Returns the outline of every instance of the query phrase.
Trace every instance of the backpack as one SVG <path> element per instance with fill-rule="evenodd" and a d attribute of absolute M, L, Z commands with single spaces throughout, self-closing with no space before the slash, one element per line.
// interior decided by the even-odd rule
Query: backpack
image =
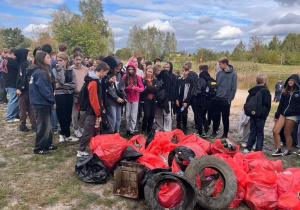
<path fill-rule="evenodd" d="M 212 98 L 216 96 L 218 88 L 218 86 L 216 80 L 215 80 L 211 78 L 210 79 L 206 81 L 206 83 L 204 87 L 204 90 L 202 94 L 206 97 L 208 98 Z"/>
<path fill-rule="evenodd" d="M 254 117 L 260 117 L 264 116 L 265 111 L 265 107 L 263 103 L 263 98 L 262 94 L 261 89 L 254 95 L 248 95 L 247 100 L 246 98 L 246 102 L 244 105 L 244 111 L 247 116 Z"/>
<path fill-rule="evenodd" d="M 79 98 L 77 103 L 75 105 L 77 110 L 80 111 L 86 111 L 87 108 L 89 103 L 88 86 L 89 82 L 85 82 L 82 87 L 79 94 Z"/>
<path fill-rule="evenodd" d="M 0 55 L 0 72 L 8 73 L 7 64 L 8 60 L 4 58 L 3 59 Z"/>

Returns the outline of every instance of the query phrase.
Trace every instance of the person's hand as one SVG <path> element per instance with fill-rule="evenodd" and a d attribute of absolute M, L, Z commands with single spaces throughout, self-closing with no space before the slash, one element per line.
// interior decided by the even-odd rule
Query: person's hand
<path fill-rule="evenodd" d="M 97 121 L 99 124 L 102 120 L 101 117 L 97 117 Z"/>
<path fill-rule="evenodd" d="M 129 58 L 128 62 L 133 62 L 134 56 L 133 56 Z"/>
<path fill-rule="evenodd" d="M 184 110 L 187 106 L 187 103 L 183 103 Z"/>
<path fill-rule="evenodd" d="M 176 106 L 180 107 L 179 106 L 179 102 L 180 101 L 176 100 Z"/>
<path fill-rule="evenodd" d="M 55 83 L 55 87 L 58 88 L 60 88 L 60 84 L 59 83 Z"/>
<path fill-rule="evenodd" d="M 56 109 L 56 105 L 55 103 L 52 107 L 53 111 L 54 110 Z"/>
<path fill-rule="evenodd" d="M 102 113 L 106 113 L 106 110 L 104 109 L 103 108 Z"/>
<path fill-rule="evenodd" d="M 110 78 L 109 81 L 110 83 L 114 83 L 116 80 L 116 76 L 114 76 Z"/>
<path fill-rule="evenodd" d="M 120 98 L 118 98 L 117 101 L 119 103 L 123 103 L 124 100 Z"/>
<path fill-rule="evenodd" d="M 19 97 L 22 93 L 18 88 L 16 91 L 16 92 Z"/>

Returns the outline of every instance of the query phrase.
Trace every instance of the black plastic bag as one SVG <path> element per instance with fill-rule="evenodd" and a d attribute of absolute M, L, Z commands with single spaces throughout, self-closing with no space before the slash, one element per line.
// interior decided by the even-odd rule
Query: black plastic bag
<path fill-rule="evenodd" d="M 171 168 L 156 168 L 154 169 L 146 169 L 144 178 L 143 179 L 141 183 L 144 187 L 146 184 L 148 179 L 150 179 L 153 175 L 163 172 L 171 172 Z"/>
<path fill-rule="evenodd" d="M 181 169 L 182 171 L 186 171 L 185 170 L 187 166 L 188 165 L 184 164 L 184 161 L 191 162 L 196 156 L 194 151 L 187 147 L 183 146 L 179 146 L 175 148 L 169 153 L 168 159 L 168 163 L 171 168 L 174 157 L 175 159 L 175 160 L 178 165 Z"/>
<path fill-rule="evenodd" d="M 147 148 L 147 147 L 151 142 L 154 138 L 155 134 L 155 129 L 152 129 L 148 135 L 146 141 L 145 148 Z"/>
<path fill-rule="evenodd" d="M 107 117 L 106 113 L 101 113 L 101 119 L 102 119 L 99 126 L 99 134 L 113 134 L 114 132 L 114 131 Z"/>
<path fill-rule="evenodd" d="M 97 184 L 102 183 L 108 182 L 107 181 L 109 177 L 109 171 L 100 159 L 96 154 L 85 156 L 77 158 L 77 162 L 75 166 L 75 171 L 78 178 L 83 181 L 89 183 L 93 183 Z"/>

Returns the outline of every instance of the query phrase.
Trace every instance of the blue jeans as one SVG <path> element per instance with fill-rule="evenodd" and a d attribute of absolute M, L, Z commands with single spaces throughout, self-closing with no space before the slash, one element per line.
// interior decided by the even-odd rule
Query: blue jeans
<path fill-rule="evenodd" d="M 264 127 L 266 120 L 266 118 L 258 118 L 250 117 L 250 133 L 246 148 L 247 150 L 251 151 L 254 144 L 256 143 L 255 151 L 262 151 L 264 138 Z"/>
<path fill-rule="evenodd" d="M 6 120 L 13 120 L 19 115 L 18 98 L 17 94 L 16 93 L 16 88 L 5 88 L 9 96 L 9 100 L 7 106 L 7 111 Z"/>
<path fill-rule="evenodd" d="M 53 132 L 58 130 L 58 125 L 57 124 L 58 120 L 57 119 L 56 110 L 51 109 L 52 117 L 52 130 Z"/>
<path fill-rule="evenodd" d="M 122 107 L 117 105 L 118 106 L 111 106 L 107 107 L 106 112 L 107 110 L 107 117 L 112 127 L 112 128 L 115 132 L 119 132 L 120 125 L 121 121 L 121 111 Z"/>

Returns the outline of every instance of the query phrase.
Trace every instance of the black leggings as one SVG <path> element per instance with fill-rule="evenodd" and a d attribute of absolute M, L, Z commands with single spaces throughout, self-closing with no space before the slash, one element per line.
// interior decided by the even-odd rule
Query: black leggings
<path fill-rule="evenodd" d="M 147 99 L 144 104 L 143 102 L 142 105 L 144 111 L 144 115 L 142 127 L 142 131 L 146 131 L 146 129 L 148 134 L 152 129 L 153 123 L 154 123 L 154 119 L 156 108 L 156 104 L 154 99 L 150 100 L 151 99 Z"/>

